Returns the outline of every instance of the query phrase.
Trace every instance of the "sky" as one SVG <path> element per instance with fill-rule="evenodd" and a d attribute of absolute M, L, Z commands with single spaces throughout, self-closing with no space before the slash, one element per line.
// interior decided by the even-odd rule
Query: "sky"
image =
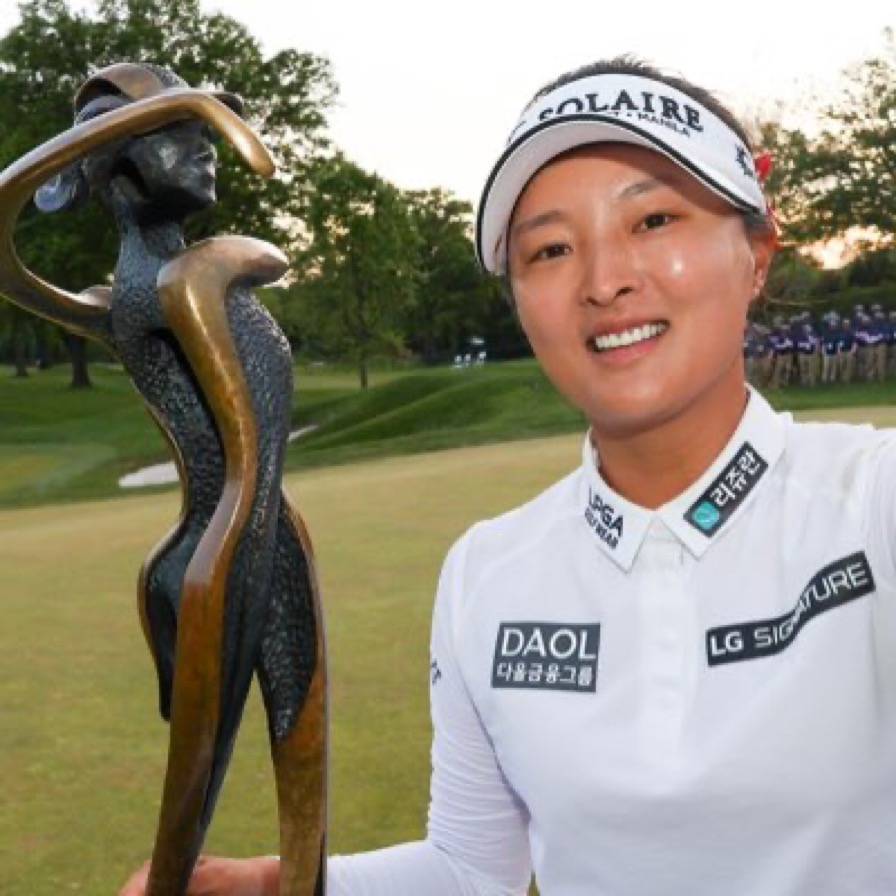
<path fill-rule="evenodd" d="M 763 0 L 759 3 L 694 0 L 540 0 L 429 0 L 201 0 L 205 11 L 222 11 L 244 23 L 269 53 L 289 46 L 328 57 L 341 93 L 330 115 L 330 135 L 351 159 L 408 190 L 440 186 L 475 204 L 489 170 L 526 102 L 539 87 L 559 74 L 583 64 L 622 53 L 632 53 L 710 89 L 741 115 L 771 114 L 783 103 L 790 118 L 809 107 L 809 94 L 836 97 L 843 69 L 881 51 L 884 27 L 896 27 L 896 0 L 865 0 L 828 4 L 815 0 Z M 17 21 L 16 0 L 0 0 L 0 34 Z M 89 7 L 89 0 L 68 0 L 74 6 Z"/>

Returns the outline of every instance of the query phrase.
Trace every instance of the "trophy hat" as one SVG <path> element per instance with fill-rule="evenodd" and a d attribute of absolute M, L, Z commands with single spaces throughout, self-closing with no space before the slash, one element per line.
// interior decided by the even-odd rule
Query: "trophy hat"
<path fill-rule="evenodd" d="M 103 68 L 92 74 L 78 89 L 74 98 L 75 123 L 78 124 L 126 104 L 158 95 L 173 89 L 190 89 L 183 79 L 167 68 L 149 63 L 120 62 Z M 199 90 L 214 97 L 242 116 L 244 106 L 242 99 L 237 95 L 229 92 L 216 90 Z"/>

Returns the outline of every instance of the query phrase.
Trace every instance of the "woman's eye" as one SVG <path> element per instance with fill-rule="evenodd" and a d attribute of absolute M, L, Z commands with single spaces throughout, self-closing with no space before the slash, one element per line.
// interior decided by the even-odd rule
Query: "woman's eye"
<path fill-rule="evenodd" d="M 567 244 L 559 243 L 554 243 L 542 247 L 533 254 L 532 260 L 546 260 L 560 257 L 569 253 L 570 248 Z"/>
<path fill-rule="evenodd" d="M 667 213 L 656 212 L 646 216 L 642 221 L 641 229 L 648 230 L 655 229 L 666 226 L 673 220 L 673 216 Z"/>

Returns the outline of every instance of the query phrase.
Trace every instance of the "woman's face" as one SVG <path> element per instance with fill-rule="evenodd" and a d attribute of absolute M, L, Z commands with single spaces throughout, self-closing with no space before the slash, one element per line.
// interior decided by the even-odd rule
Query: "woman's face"
<path fill-rule="evenodd" d="M 202 122 L 191 120 L 178 123 L 148 134 L 133 141 L 126 150 L 120 163 L 119 171 L 128 177 L 144 202 L 175 213 L 187 214 L 204 209 L 216 201 L 215 181 L 216 155 L 209 128 Z"/>
<path fill-rule="evenodd" d="M 555 159 L 534 176 L 521 194 L 511 220 L 508 239 L 509 276 L 521 322 L 538 360 L 559 391 L 586 414 L 597 435 L 632 436 L 699 409 L 718 407 L 718 401 L 743 401 L 742 337 L 748 306 L 762 286 L 772 254 L 768 241 L 748 239 L 740 213 L 665 157 L 647 149 L 626 144 L 606 143 L 587 146 Z"/>

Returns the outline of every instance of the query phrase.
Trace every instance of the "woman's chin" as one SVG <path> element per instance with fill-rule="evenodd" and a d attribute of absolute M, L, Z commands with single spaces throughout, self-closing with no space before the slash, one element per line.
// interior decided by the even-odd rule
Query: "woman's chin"
<path fill-rule="evenodd" d="M 675 403 L 672 396 L 664 385 L 654 381 L 641 384 L 634 382 L 622 384 L 610 394 L 595 397 L 584 410 L 595 432 L 618 438 L 634 436 L 649 431 L 675 415 Z"/>

